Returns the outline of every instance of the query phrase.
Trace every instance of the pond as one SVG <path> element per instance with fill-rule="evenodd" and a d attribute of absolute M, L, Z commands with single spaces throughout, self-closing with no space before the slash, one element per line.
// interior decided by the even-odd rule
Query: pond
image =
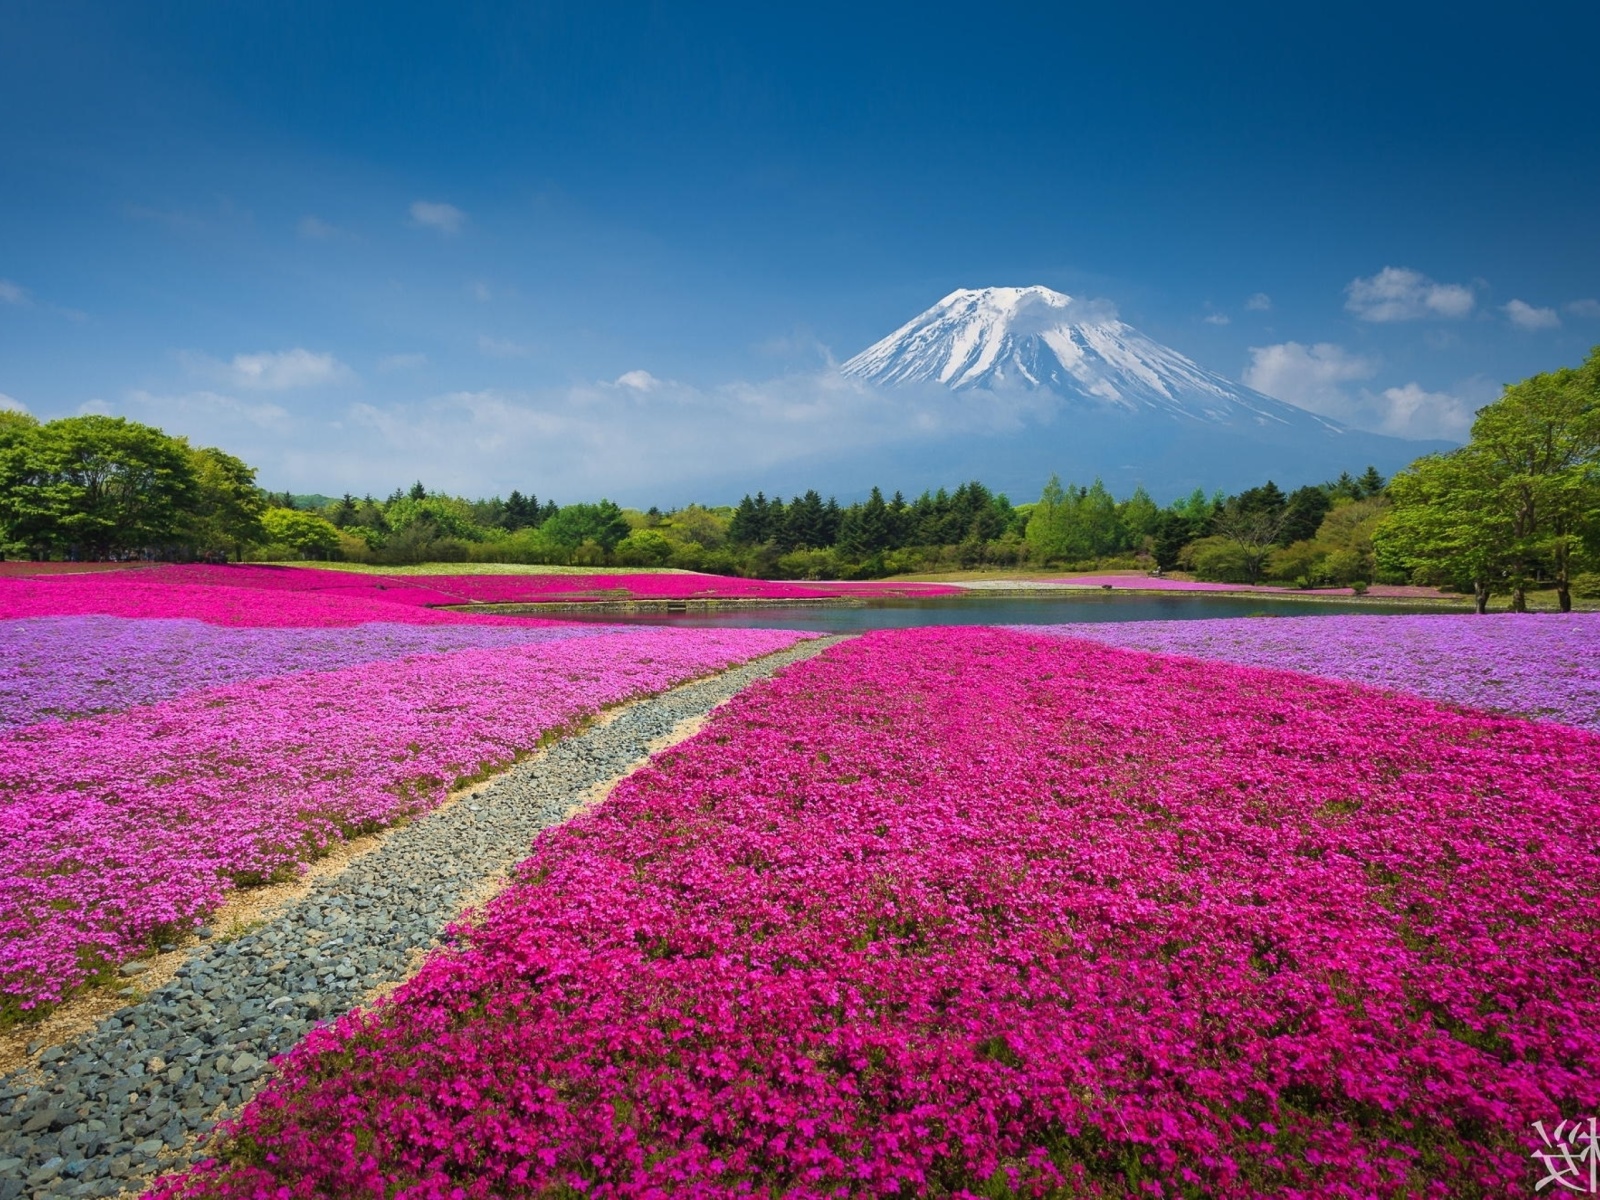
<path fill-rule="evenodd" d="M 1002 625 L 1224 618 L 1229 617 L 1468 612 L 1467 604 L 1455 610 L 1439 606 L 1369 601 L 1304 600 L 1263 594 L 1173 593 L 1163 594 L 1072 592 L 1025 597 L 997 597 L 979 593 L 953 597 L 872 600 L 864 607 L 767 606 L 691 612 L 603 613 L 559 613 L 559 619 L 615 624 L 642 624 L 705 628 L 712 627 L 781 628 L 847 633 L 876 629 L 937 625 Z"/>

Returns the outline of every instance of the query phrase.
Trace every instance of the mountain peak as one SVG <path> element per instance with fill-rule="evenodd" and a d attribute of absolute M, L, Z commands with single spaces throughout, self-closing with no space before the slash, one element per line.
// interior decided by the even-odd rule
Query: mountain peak
<path fill-rule="evenodd" d="M 1283 424 L 1343 428 L 1308 412 L 1257 393 L 1204 368 L 1121 321 L 1110 303 L 1078 299 L 1039 285 L 956 290 L 899 329 L 842 364 L 843 374 L 881 386 L 937 383 L 953 389 L 1050 391 L 1088 410 L 1164 416 L 1217 424 Z"/>

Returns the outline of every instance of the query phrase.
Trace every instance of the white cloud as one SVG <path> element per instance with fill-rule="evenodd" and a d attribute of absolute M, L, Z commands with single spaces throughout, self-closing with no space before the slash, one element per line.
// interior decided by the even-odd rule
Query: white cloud
<path fill-rule="evenodd" d="M 298 222 L 297 231 L 302 238 L 313 240 L 326 240 L 337 236 L 340 231 L 332 224 L 314 215 L 306 215 Z"/>
<path fill-rule="evenodd" d="M 113 415 L 113 410 L 111 405 L 101 398 L 92 398 L 79 405 L 76 411 L 77 415 L 93 415 L 108 416 Z"/>
<path fill-rule="evenodd" d="M 1589 298 L 1572 301 L 1565 305 L 1566 310 L 1573 315 L 1585 318 L 1600 319 L 1600 300 Z"/>
<path fill-rule="evenodd" d="M 250 439 L 253 431 L 289 433 L 293 424 L 290 412 L 272 401 L 247 401 L 225 394 L 206 390 L 172 395 L 157 395 L 141 389 L 128 394 L 128 402 L 155 423 L 175 433 L 220 440 L 232 432 L 236 438 L 241 431 Z"/>
<path fill-rule="evenodd" d="M 29 293 L 26 289 L 12 281 L 5 279 L 0 279 L 0 302 L 21 307 L 31 307 L 33 302 Z"/>
<path fill-rule="evenodd" d="M 1202 318 L 1205 323 L 1218 326 L 1225 326 L 1231 324 L 1231 318 L 1223 313 L 1217 312 L 1213 312 Z"/>
<path fill-rule="evenodd" d="M 236 355 L 227 363 L 202 355 L 186 353 L 179 356 L 192 371 L 227 386 L 250 390 L 274 391 L 327 385 L 351 379 L 355 373 L 331 354 L 312 352 L 303 348 L 295 348 L 286 351 Z"/>
<path fill-rule="evenodd" d="M 800 372 L 768 381 L 701 389 L 636 369 L 612 381 L 556 389 L 458 391 L 416 402 L 378 403 L 364 401 L 331 411 L 325 406 L 298 408 L 287 417 L 216 395 L 144 398 L 147 413 L 170 429 L 240 453 L 278 487 L 387 491 L 403 478 L 476 495 L 536 485 L 539 495 L 573 499 L 609 494 L 618 501 L 674 502 L 717 497 L 765 472 L 768 481 L 821 469 L 841 455 L 918 454 L 917 447 L 1005 433 L 1052 420 L 1067 402 L 1047 392 L 953 392 L 939 385 L 881 391 L 828 370 Z"/>
<path fill-rule="evenodd" d="M 483 281 L 477 281 L 472 286 L 472 291 L 475 299 L 481 302 L 488 302 L 493 299 L 493 292 L 489 285 Z"/>
<path fill-rule="evenodd" d="M 0 411 L 6 411 L 22 413 L 28 413 L 29 410 L 21 402 L 6 394 L 0 392 Z"/>
<path fill-rule="evenodd" d="M 1343 419 L 1350 403 L 1342 385 L 1372 378 L 1377 372 L 1377 362 L 1348 352 L 1338 345 L 1327 343 L 1307 345 L 1292 341 L 1281 344 L 1250 348 L 1251 360 L 1241 378 L 1248 387 L 1322 415 Z"/>
<path fill-rule="evenodd" d="M 1476 298 L 1471 288 L 1465 285 L 1438 283 L 1411 268 L 1386 267 L 1375 276 L 1355 279 L 1346 288 L 1346 309 L 1364 321 L 1385 322 L 1412 320 L 1428 317 L 1460 318 L 1469 315 L 1475 306 Z"/>
<path fill-rule="evenodd" d="M 382 357 L 378 361 L 377 366 L 380 371 L 387 372 L 419 369 L 428 365 L 429 360 L 427 355 L 422 353 L 401 353 Z"/>
<path fill-rule="evenodd" d="M 643 370 L 633 370 L 623 374 L 615 381 L 617 385 L 640 391 L 650 391 L 661 386 L 661 382 L 647 371 Z"/>
<path fill-rule="evenodd" d="M 1358 429 L 1397 437 L 1464 440 L 1476 408 L 1494 398 L 1495 386 L 1482 379 L 1469 379 L 1449 392 L 1429 391 L 1416 382 L 1377 391 L 1360 385 L 1376 376 L 1379 363 L 1327 342 L 1309 346 L 1290 342 L 1272 346 L 1251 348 L 1251 362 L 1243 374 L 1243 382 L 1257 390 Z"/>
<path fill-rule="evenodd" d="M 1244 305 L 1246 311 L 1269 311 L 1274 307 L 1270 296 L 1262 292 L 1257 292 L 1248 297 Z"/>
<path fill-rule="evenodd" d="M 409 210 L 412 226 L 434 229 L 446 235 L 453 235 L 459 232 L 466 221 L 466 214 L 458 208 L 447 203 L 418 200 L 411 204 Z"/>
<path fill-rule="evenodd" d="M 1384 389 L 1380 396 L 1384 405 L 1377 431 L 1407 437 L 1432 437 L 1465 441 L 1478 403 L 1468 398 L 1448 393 L 1428 391 L 1413 381 L 1403 386 Z M 1366 402 L 1370 406 L 1373 400 L 1367 395 Z"/>
<path fill-rule="evenodd" d="M 1513 299 L 1501 308 L 1512 325 L 1525 331 L 1534 331 L 1558 327 L 1562 324 L 1554 308 L 1533 306 L 1519 299 Z"/>
<path fill-rule="evenodd" d="M 477 341 L 480 352 L 491 357 L 502 358 L 525 357 L 530 353 L 530 349 L 523 344 L 510 339 L 503 339 L 480 334 Z"/>

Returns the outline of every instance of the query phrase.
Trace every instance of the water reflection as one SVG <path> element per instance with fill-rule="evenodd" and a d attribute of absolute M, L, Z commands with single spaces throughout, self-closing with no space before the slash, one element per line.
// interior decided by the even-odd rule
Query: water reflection
<path fill-rule="evenodd" d="M 941 625 L 1042 624 L 1198 619 L 1259 616 L 1309 616 L 1348 613 L 1370 614 L 1467 612 L 1467 604 L 1460 608 L 1361 601 L 1305 600 L 1268 595 L 1200 593 L 1134 594 L 1075 592 L 1034 597 L 995 597 L 979 593 L 958 597 L 874 601 L 865 607 L 770 607 L 693 612 L 597 613 L 592 615 L 566 612 L 550 615 L 562 620 L 692 627 L 790 628 L 830 632 L 858 632 L 870 629 Z"/>

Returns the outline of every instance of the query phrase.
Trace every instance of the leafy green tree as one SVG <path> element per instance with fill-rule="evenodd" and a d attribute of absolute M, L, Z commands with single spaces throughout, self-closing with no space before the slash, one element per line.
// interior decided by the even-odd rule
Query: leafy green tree
<path fill-rule="evenodd" d="M 1125 547 L 1125 535 L 1119 520 L 1116 501 L 1098 478 L 1091 487 L 1071 486 L 1062 489 L 1058 477 L 1052 477 L 1028 521 L 1026 538 L 1036 557 L 1043 560 L 1068 562 L 1100 557 Z"/>
<path fill-rule="evenodd" d="M 1367 583 L 1373 580 L 1376 568 L 1373 535 L 1390 510 L 1389 502 L 1382 495 L 1357 501 L 1341 498 L 1332 508 L 1312 538 L 1299 540 L 1271 554 L 1269 561 L 1272 577 L 1309 585 Z"/>
<path fill-rule="evenodd" d="M 14 529 L 5 498 L 27 473 L 31 459 L 32 443 L 40 424 L 31 414 L 7 409 L 0 409 L 0 554 L 26 552 L 29 548 L 19 529 Z"/>
<path fill-rule="evenodd" d="M 259 520 L 269 543 L 289 548 L 304 557 L 326 559 L 339 549 L 340 542 L 338 529 L 324 517 L 314 513 L 279 507 L 266 509 Z"/>
<path fill-rule="evenodd" d="M 1405 571 L 1416 583 L 1443 584 L 1473 592 L 1478 613 L 1486 613 L 1490 597 L 1505 581 L 1517 539 L 1512 520 L 1497 501 L 1493 465 L 1479 446 L 1470 444 L 1452 452 L 1420 458 L 1388 483 L 1388 494 L 1393 508 L 1372 534 L 1378 565 Z"/>
<path fill-rule="evenodd" d="M 1574 562 L 1581 552 L 1600 506 L 1600 350 L 1597 346 L 1583 367 L 1539 374 L 1507 388 L 1499 400 L 1479 411 L 1471 432 L 1472 444 L 1479 449 L 1493 485 L 1493 505 L 1511 524 L 1513 535 L 1509 566 L 1514 610 L 1525 610 L 1525 590 L 1539 567 L 1548 569 L 1555 582 L 1561 611 L 1571 610 L 1570 585 Z"/>
<path fill-rule="evenodd" d="M 448 538 L 464 541 L 475 541 L 484 539 L 485 530 L 474 521 L 470 504 L 464 500 L 441 494 L 429 494 L 417 499 L 413 492 L 387 505 L 385 515 L 388 526 L 395 533 L 403 533 L 415 525 L 423 526 L 416 536 L 428 540 Z"/>
<path fill-rule="evenodd" d="M 587 542 L 592 542 L 608 554 L 631 532 L 620 507 L 608 500 L 604 499 L 595 504 L 580 503 L 563 507 L 540 527 L 540 533 L 551 542 L 575 551 Z"/>
<path fill-rule="evenodd" d="M 75 551 L 92 558 L 173 545 L 181 538 L 183 521 L 196 500 L 196 484 L 188 444 L 154 428 L 121 418 L 95 415 L 54 420 L 33 430 L 4 455 L 5 478 L 0 479 L 0 523 L 40 558 L 50 551 Z"/>
<path fill-rule="evenodd" d="M 1160 510 L 1143 486 L 1139 484 L 1128 500 L 1118 507 L 1118 519 L 1133 546 L 1142 548 L 1147 538 L 1155 533 Z"/>
<path fill-rule="evenodd" d="M 1313 539 L 1332 506 L 1333 500 L 1328 490 L 1322 487 L 1306 486 L 1297 489 L 1289 495 L 1286 507 L 1284 523 L 1279 536 L 1280 543 L 1286 545 Z"/>
<path fill-rule="evenodd" d="M 673 556 L 674 548 L 666 536 L 657 530 L 641 529 L 631 533 L 617 545 L 615 553 L 618 564 L 630 566 L 663 566 Z"/>
<path fill-rule="evenodd" d="M 1263 568 L 1278 539 L 1286 519 L 1286 503 L 1273 506 L 1260 503 L 1250 504 L 1237 497 L 1226 503 L 1222 511 L 1214 516 L 1211 523 L 1214 534 L 1205 541 L 1220 541 L 1235 548 L 1228 559 L 1230 571 L 1236 571 L 1235 563 L 1242 564 L 1245 578 L 1240 581 L 1229 576 L 1229 581 L 1259 582 Z M 1207 571 L 1197 561 L 1196 570 L 1203 574 Z"/>
<path fill-rule="evenodd" d="M 219 449 L 206 447 L 190 450 L 190 461 L 195 483 L 195 494 L 185 528 L 194 550 L 203 555 L 232 553 L 241 558 L 245 544 L 263 540 L 265 536 L 261 518 L 266 508 L 265 496 L 255 484 L 256 471 L 238 458 Z M 353 517 L 354 507 L 348 494 L 344 499 Z"/>

